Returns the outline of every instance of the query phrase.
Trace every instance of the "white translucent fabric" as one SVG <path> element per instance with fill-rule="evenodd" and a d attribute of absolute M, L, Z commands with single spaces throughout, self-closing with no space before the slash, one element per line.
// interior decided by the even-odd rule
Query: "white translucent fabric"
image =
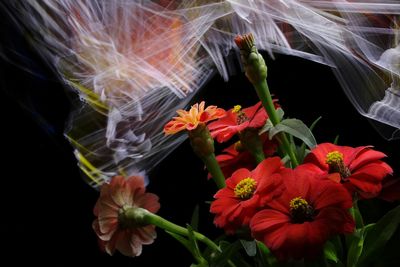
<path fill-rule="evenodd" d="M 310 0 L 272 0 L 180 1 L 86 0 L 82 1 L 68 0 L 12 1 L 2 5 L 14 18 L 23 31 L 30 34 L 32 43 L 43 56 L 53 66 L 65 84 L 73 88 L 80 94 L 82 102 L 72 114 L 66 135 L 74 146 L 83 171 L 87 174 L 93 186 L 97 186 L 118 173 L 127 174 L 150 170 L 184 140 L 184 136 L 165 137 L 162 132 L 163 125 L 174 115 L 176 109 L 187 107 L 191 100 L 216 71 L 227 80 L 233 67 L 227 57 L 234 47 L 233 39 L 236 35 L 251 32 L 255 35 L 258 49 L 267 51 L 272 58 L 276 52 L 296 56 L 331 66 L 348 97 L 361 114 L 376 121 L 376 126 L 389 139 L 396 138 L 400 127 L 400 91 L 398 79 L 400 68 L 400 48 L 397 23 L 400 12 L 400 3 L 396 0 L 332 0 L 328 1 Z"/>

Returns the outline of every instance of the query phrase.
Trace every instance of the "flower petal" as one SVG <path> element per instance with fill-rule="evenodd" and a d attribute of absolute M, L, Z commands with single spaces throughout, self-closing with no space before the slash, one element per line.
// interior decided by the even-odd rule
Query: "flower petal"
<path fill-rule="evenodd" d="M 252 172 L 252 176 L 256 181 L 261 180 L 264 178 L 267 178 L 276 172 L 283 168 L 283 165 L 280 158 L 278 157 L 272 157 L 264 160 L 260 163 L 258 165 Z"/>
<path fill-rule="evenodd" d="M 370 149 L 364 149 L 359 153 L 358 153 L 357 157 L 351 162 L 349 166 L 350 170 L 358 169 L 364 165 L 368 164 L 386 157 L 386 155 L 384 153 Z"/>

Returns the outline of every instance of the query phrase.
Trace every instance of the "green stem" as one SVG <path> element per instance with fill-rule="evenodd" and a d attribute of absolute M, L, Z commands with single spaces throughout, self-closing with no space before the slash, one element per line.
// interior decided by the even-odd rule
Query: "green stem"
<path fill-rule="evenodd" d="M 358 227 L 361 227 L 363 230 L 365 227 L 365 225 L 363 220 L 362 215 L 359 209 L 358 204 L 358 199 L 355 199 L 353 202 L 353 208 L 351 209 L 355 209 L 353 211 L 353 218 L 355 219 L 357 228 Z"/>
<path fill-rule="evenodd" d="M 276 111 L 268 85 L 266 81 L 267 80 L 263 80 L 259 83 L 254 85 L 258 96 L 267 112 L 270 119 L 273 125 L 277 125 L 280 121 L 280 119 Z M 295 167 L 298 165 L 298 161 L 295 152 L 294 152 L 290 143 L 285 133 L 279 133 L 279 139 L 281 143 L 282 148 L 289 156 L 291 160 L 293 167 Z"/>
<path fill-rule="evenodd" d="M 210 173 L 213 179 L 217 185 L 219 189 L 226 187 L 225 178 L 219 165 L 214 153 L 212 153 L 207 156 L 203 157 L 202 158 L 203 162 L 205 163 L 206 167 Z"/>
<path fill-rule="evenodd" d="M 184 236 L 188 237 L 189 233 L 188 229 L 185 228 L 175 224 L 159 216 L 144 209 L 141 209 L 141 212 L 143 212 L 143 217 L 142 221 L 148 224 L 151 224 L 168 231 Z M 211 249 L 218 252 L 221 252 L 221 250 L 217 244 L 216 244 L 211 240 L 207 237 L 200 233 L 193 231 L 193 235 L 194 235 L 196 239 L 202 242 L 208 246 Z"/>
<path fill-rule="evenodd" d="M 261 154 L 259 151 L 250 151 L 253 156 L 255 159 L 257 163 L 258 164 L 264 160 L 265 158 L 263 151 Z"/>
<path fill-rule="evenodd" d="M 257 129 L 254 129 L 248 128 L 239 134 L 240 141 L 246 150 L 250 152 L 258 164 L 263 161 L 265 157 L 263 149 L 263 144 L 259 135 Z"/>

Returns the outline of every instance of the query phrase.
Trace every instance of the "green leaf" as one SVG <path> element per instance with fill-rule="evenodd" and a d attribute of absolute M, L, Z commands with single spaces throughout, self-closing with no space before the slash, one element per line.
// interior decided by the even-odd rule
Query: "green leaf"
<path fill-rule="evenodd" d="M 324 254 L 325 258 L 336 263 L 339 261 L 337 253 L 335 246 L 332 242 L 329 241 L 325 244 L 324 249 Z"/>
<path fill-rule="evenodd" d="M 274 127 L 270 119 L 267 119 L 267 120 L 264 126 L 260 129 L 259 134 L 260 135 L 271 130 Z"/>
<path fill-rule="evenodd" d="M 270 119 L 267 119 L 267 120 L 264 126 L 260 129 L 259 134 L 260 135 L 271 130 L 274 127 Z M 279 108 L 277 109 L 276 110 L 277 114 L 279 118 L 279 121 L 281 121 L 284 115 L 284 113 L 283 109 Z"/>
<path fill-rule="evenodd" d="M 179 242 L 191 252 L 192 252 L 191 245 L 190 247 L 190 242 L 185 238 L 179 235 L 169 231 L 165 230 L 165 232 L 172 236 L 175 239 Z"/>
<path fill-rule="evenodd" d="M 195 258 L 201 258 L 202 256 L 200 251 L 198 247 L 198 246 L 194 233 L 193 228 L 189 225 L 187 225 L 188 233 L 189 233 L 188 236 L 191 248 L 192 253 Z"/>
<path fill-rule="evenodd" d="M 348 267 L 352 267 L 357 266 L 358 260 L 362 252 L 364 244 L 364 238 L 363 231 L 362 229 L 360 230 L 355 230 L 357 231 L 353 234 L 353 238 L 348 251 L 347 264 Z"/>
<path fill-rule="evenodd" d="M 338 259 L 342 259 L 343 255 L 343 247 L 341 239 L 339 235 L 334 236 L 332 239 L 328 241 L 333 244 L 335 248 L 336 254 L 338 258 Z"/>
<path fill-rule="evenodd" d="M 196 231 L 198 230 L 199 216 L 199 205 L 196 205 L 193 211 L 191 219 L 191 223 L 190 224 L 192 228 Z"/>
<path fill-rule="evenodd" d="M 259 266 L 269 266 L 274 267 L 279 266 L 277 260 L 268 248 L 268 247 L 264 245 L 265 244 L 257 240 L 257 244 L 258 252 L 257 254 L 258 256 L 256 260 L 259 262 Z"/>
<path fill-rule="evenodd" d="M 256 243 L 253 239 L 252 241 L 244 240 L 241 239 L 240 241 L 248 256 L 253 257 L 255 256 L 257 251 Z"/>
<path fill-rule="evenodd" d="M 278 124 L 269 131 L 269 138 L 272 139 L 272 137 L 281 132 L 285 132 L 296 137 L 301 140 L 310 148 L 314 148 L 317 144 L 315 139 L 311 131 L 301 120 L 295 119 L 285 119 Z"/>
<path fill-rule="evenodd" d="M 305 157 L 310 151 L 311 150 L 306 149 L 306 144 L 303 142 L 300 147 L 297 147 L 297 158 L 299 162 L 303 162 L 303 161 Z M 313 122 L 309 128 L 311 132 L 312 132 L 318 122 L 320 121 L 322 117 L 320 116 Z"/>
<path fill-rule="evenodd" d="M 357 200 L 356 200 L 353 205 L 353 206 L 350 210 L 351 213 L 353 214 L 355 222 L 356 222 L 356 228 L 362 228 L 364 225 L 362 215 L 358 207 Z"/>
<path fill-rule="evenodd" d="M 313 132 L 313 130 L 318 122 L 322 119 L 322 116 L 320 116 L 315 120 L 314 121 L 309 128 L 311 132 L 312 130 Z"/>
<path fill-rule="evenodd" d="M 359 262 L 359 266 L 366 266 L 375 260 L 379 259 L 379 255 L 382 251 L 387 243 L 395 232 L 399 226 L 400 222 L 400 205 L 390 211 L 379 220 L 376 224 L 369 227 L 368 231 L 366 231 L 365 248 L 360 258 Z"/>
<path fill-rule="evenodd" d="M 333 143 L 333 144 L 337 145 L 339 140 L 339 135 L 337 135 L 334 140 Z"/>
<path fill-rule="evenodd" d="M 219 244 L 220 248 L 222 249 L 222 253 L 220 254 L 215 258 L 213 260 L 211 263 L 211 267 L 223 267 L 227 265 L 229 260 L 238 252 L 241 247 L 241 245 L 239 241 L 237 241 L 233 243 L 232 244 L 226 241 L 221 241 Z"/>
<path fill-rule="evenodd" d="M 303 143 L 300 147 L 296 147 L 297 157 L 297 158 L 300 163 L 304 161 L 304 159 L 310 151 L 309 149 L 306 149 L 306 145 Z"/>

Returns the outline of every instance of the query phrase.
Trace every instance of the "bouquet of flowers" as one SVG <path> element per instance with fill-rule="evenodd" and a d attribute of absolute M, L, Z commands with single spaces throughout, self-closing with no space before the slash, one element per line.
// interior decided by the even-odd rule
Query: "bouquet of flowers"
<path fill-rule="evenodd" d="M 272 98 L 266 82 L 267 68 L 263 59 L 256 49 L 253 36 L 249 34 L 234 39 L 240 50 L 246 76 L 255 88 L 261 101 L 246 109 L 238 105 L 227 111 L 215 106 L 206 106 L 204 101 L 191 107 L 189 111 L 177 110 L 178 115 L 165 125 L 164 134 L 173 135 L 183 131 L 187 132 L 193 151 L 204 163 L 209 173 L 209 178 L 213 180 L 218 188 L 210 205 L 210 211 L 214 216 L 214 224 L 226 233 L 214 240 L 196 230 L 198 215 L 194 215 L 194 221 L 185 227 L 179 226 L 155 214 L 160 206 L 156 194 L 146 193 L 143 178 L 136 176 L 129 177 L 115 176 L 110 183 L 103 186 L 94 211 L 97 218 L 92 224 L 107 253 L 113 254 L 116 249 L 126 256 L 139 256 L 143 245 L 151 244 L 156 236 L 155 227 L 163 229 L 186 248 L 193 256 L 195 262 L 191 266 L 285 266 L 289 263 L 310 266 L 370 266 L 394 234 L 400 221 L 400 206 L 392 210 L 377 222 L 365 225 L 358 207 L 358 201 L 379 197 L 393 200 L 398 198 L 400 192 L 382 192 L 382 186 L 399 182 L 392 177 L 392 168 L 382 160 L 387 156 L 369 146 L 356 147 L 342 146 L 332 143 L 316 143 L 311 131 L 314 125 L 309 128 L 298 119 L 285 119 L 284 113 L 277 100 Z M 235 138 L 239 140 L 215 156 L 214 141 L 225 143 Z"/>
<path fill-rule="evenodd" d="M 297 118 L 288 118 L 278 99 L 271 94 L 267 82 L 267 66 L 256 46 L 273 56 L 275 52 L 293 55 L 332 66 L 350 100 L 361 114 L 370 119 L 387 139 L 397 139 L 400 119 L 399 106 L 398 30 L 397 19 L 390 16 L 400 11 L 400 5 L 387 0 L 381 5 L 368 1 L 301 1 L 295 0 L 265 1 L 116 1 L 111 3 L 91 1 L 78 2 L 66 0 L 55 3 L 50 1 L 9 4 L 11 13 L 21 7 L 21 24 L 31 33 L 31 41 L 56 69 L 61 79 L 78 93 L 82 101 L 69 120 L 66 136 L 73 146 L 79 165 L 89 184 L 101 192 L 94 208 L 95 219 L 92 225 L 102 250 L 111 255 L 117 252 L 130 257 L 140 256 L 144 245 L 151 245 L 156 240 L 156 231 L 164 231 L 194 257 L 192 266 L 215 267 L 231 266 L 375 266 L 381 254 L 390 259 L 395 257 L 395 251 L 385 248 L 398 245 L 400 206 L 396 207 L 374 222 L 365 222 L 365 211 L 361 212 L 358 203 L 378 198 L 392 202 L 400 200 L 400 180 L 393 175 L 393 169 L 385 161 L 386 155 L 370 146 L 351 147 L 340 144 L 338 138 L 329 143 L 317 143 L 312 131 L 320 119 L 308 126 Z M 206 167 L 209 180 L 215 183 L 212 193 L 204 199 L 218 234 L 205 234 L 199 227 L 199 210 L 195 209 L 189 225 L 179 225 L 157 214 L 160 208 L 159 196 L 147 191 L 147 172 L 161 161 L 188 137 L 193 152 Z M 259 100 L 247 108 L 238 103 L 227 110 L 201 101 L 190 106 L 191 100 L 213 73 L 213 64 L 225 80 L 229 78 L 231 65 L 226 59 L 234 43 L 240 54 L 240 63 Z M 395 23 L 389 34 L 394 40 L 380 36 L 389 33 L 387 25 Z M 253 34 L 237 35 L 237 32 L 254 32 L 258 39 L 257 45 Z M 393 42 L 390 47 L 385 47 L 375 40 Z"/>

